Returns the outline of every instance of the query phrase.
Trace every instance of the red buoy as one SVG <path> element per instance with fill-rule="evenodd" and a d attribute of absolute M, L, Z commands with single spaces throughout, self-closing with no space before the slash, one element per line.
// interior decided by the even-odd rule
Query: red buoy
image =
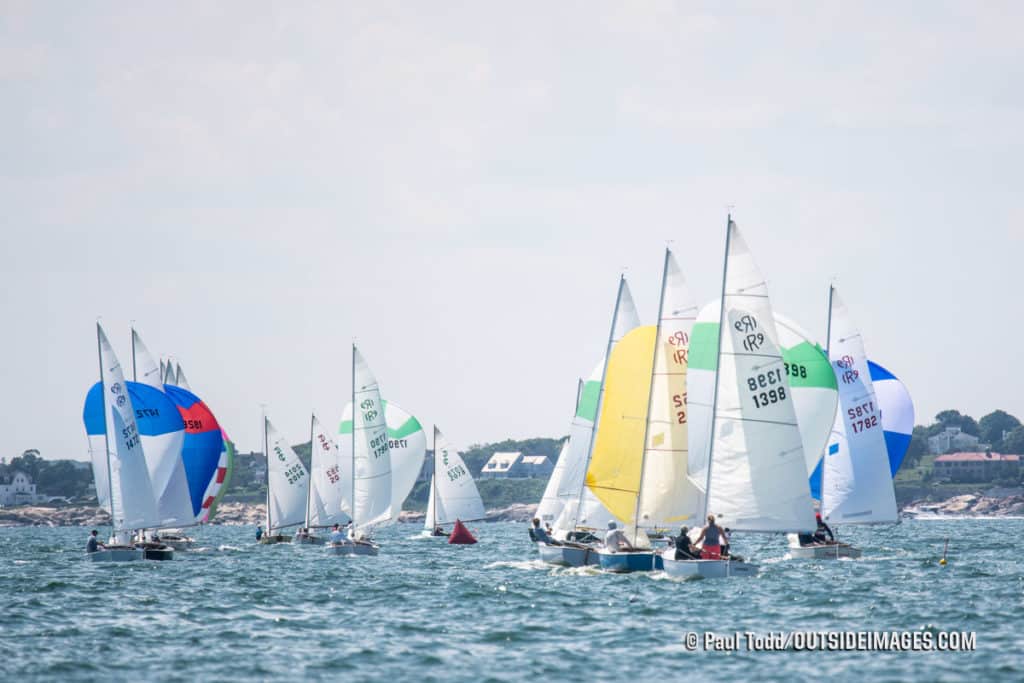
<path fill-rule="evenodd" d="M 475 544 L 477 541 L 467 528 L 463 525 L 461 521 L 457 520 L 451 533 L 448 539 L 448 544 Z"/>

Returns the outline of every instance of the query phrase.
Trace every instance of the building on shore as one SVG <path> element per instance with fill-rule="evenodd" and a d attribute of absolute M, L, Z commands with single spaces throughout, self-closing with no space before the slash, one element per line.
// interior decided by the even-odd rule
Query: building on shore
<path fill-rule="evenodd" d="M 938 456 L 933 463 L 933 474 L 935 478 L 963 482 L 983 482 L 1015 478 L 1020 477 L 1020 455 L 1007 455 L 990 452 L 958 452 Z"/>
<path fill-rule="evenodd" d="M 13 474 L 0 475 L 0 505 L 4 506 L 30 504 L 39 502 L 47 497 L 37 495 L 36 486 L 28 474 L 17 469 Z"/>
<path fill-rule="evenodd" d="M 946 427 L 941 432 L 928 438 L 928 449 L 930 454 L 944 454 L 954 450 L 958 452 L 978 452 L 986 450 L 991 447 L 990 444 L 981 444 L 979 438 L 963 432 L 960 427 Z"/>
<path fill-rule="evenodd" d="M 485 464 L 480 473 L 480 479 L 507 478 L 546 478 L 553 472 L 554 466 L 549 458 L 543 455 L 525 455 L 521 452 L 495 452 Z"/>

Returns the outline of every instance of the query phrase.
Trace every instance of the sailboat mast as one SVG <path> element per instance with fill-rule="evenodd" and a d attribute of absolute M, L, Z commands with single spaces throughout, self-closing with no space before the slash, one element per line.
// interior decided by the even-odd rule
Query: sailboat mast
<path fill-rule="evenodd" d="M 625 280 L 624 275 L 620 275 L 620 279 L 606 351 L 602 372 L 597 405 L 587 451 L 587 456 L 584 468 L 584 473 L 588 470 L 591 461 L 595 439 L 603 405 L 604 385 L 611 352 L 614 341 L 614 337 L 622 293 L 625 286 Z M 586 478 L 584 474 L 578 497 L 576 513 L 572 521 L 574 531 L 577 526 L 582 509 Z"/>
<path fill-rule="evenodd" d="M 658 312 L 658 320 L 656 329 L 654 353 L 652 359 L 649 393 L 645 415 L 644 435 L 642 445 L 640 471 L 640 479 L 636 499 L 634 515 L 634 533 L 633 544 L 635 548 L 639 531 L 641 493 L 644 487 L 644 471 L 650 422 L 650 412 L 654 391 L 654 378 L 657 368 L 658 347 L 661 339 L 661 331 L 667 282 L 667 273 L 671 251 L 666 247 L 663 271 L 663 275 Z"/>
<path fill-rule="evenodd" d="M 307 488 L 306 513 L 305 518 L 305 525 L 308 533 L 310 525 L 310 504 L 312 487 L 313 487 L 314 459 L 316 450 L 313 442 L 314 436 L 315 414 L 312 414 L 311 419 L 310 436 L 310 479 Z"/>
<path fill-rule="evenodd" d="M 708 450 L 707 471 L 704 494 L 704 501 L 702 518 L 706 519 L 708 512 L 711 476 L 712 472 L 715 432 L 717 417 L 717 405 L 721 367 L 721 359 L 722 341 L 725 323 L 724 315 L 731 231 L 733 224 L 730 213 L 727 217 L 727 230 L 723 268 L 718 335 L 716 354 L 716 366 L 712 405 L 712 417 Z"/>
<path fill-rule="evenodd" d="M 132 374 L 133 382 L 137 382 L 136 351 L 135 339 L 136 335 L 134 328 L 132 325 L 131 332 L 131 347 L 132 369 Z"/>
<path fill-rule="evenodd" d="M 351 506 L 352 504 L 351 526 L 354 534 L 356 527 L 355 510 L 356 512 L 355 487 L 356 433 L 356 412 L 358 408 L 356 404 L 356 396 L 355 387 L 356 383 L 355 374 L 355 361 L 356 347 L 354 343 L 352 349 L 352 420 L 352 448 L 351 471 L 352 491 Z"/>
<path fill-rule="evenodd" d="M 110 460 L 109 435 L 108 424 L 108 412 L 105 393 L 106 389 L 104 379 L 101 340 L 101 327 L 97 322 L 97 339 L 98 361 L 103 404 L 104 408 L 104 436 L 105 450 L 108 474 L 108 497 L 110 505 L 111 531 L 112 539 L 116 534 L 114 514 L 113 487 L 112 482 L 112 470 Z"/>
<path fill-rule="evenodd" d="M 263 449 L 265 457 L 265 483 L 267 491 L 266 496 L 266 515 L 267 527 L 266 531 L 268 535 L 271 530 L 272 519 L 271 518 L 271 501 L 269 479 L 269 455 L 267 429 L 267 420 L 264 407 L 262 412 L 263 430 Z"/>
<path fill-rule="evenodd" d="M 431 527 L 431 533 L 437 527 L 437 491 L 438 485 L 437 470 L 437 439 L 438 429 L 435 423 L 433 430 L 433 463 L 432 484 L 431 489 L 433 493 L 433 515 Z"/>
<path fill-rule="evenodd" d="M 831 341 L 832 308 L 833 302 L 834 286 L 830 284 L 829 289 L 825 352 L 829 365 L 830 372 L 834 372 L 830 355 Z M 819 484 L 820 501 L 819 502 L 819 512 L 824 518 L 825 504 L 825 485 L 826 461 L 828 450 L 828 443 L 822 454 L 822 466 Z"/>

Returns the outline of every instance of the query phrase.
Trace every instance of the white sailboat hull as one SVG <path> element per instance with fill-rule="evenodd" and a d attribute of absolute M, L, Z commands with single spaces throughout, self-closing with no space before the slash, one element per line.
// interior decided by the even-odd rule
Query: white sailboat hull
<path fill-rule="evenodd" d="M 750 563 L 733 560 L 678 560 L 663 558 L 665 573 L 671 577 L 684 579 L 711 578 L 727 578 L 735 576 L 742 576 L 747 577 L 756 575 L 758 571 L 757 566 Z"/>
<path fill-rule="evenodd" d="M 361 541 L 357 542 L 330 543 L 325 546 L 325 550 L 330 554 L 342 556 L 377 556 L 379 553 L 379 546 L 371 542 Z"/>
<path fill-rule="evenodd" d="M 547 563 L 560 566 L 577 567 L 588 565 L 599 565 L 600 561 L 597 550 L 588 546 L 576 545 L 549 545 L 545 543 L 537 543 L 538 551 L 542 560 Z"/>
<path fill-rule="evenodd" d="M 132 547 L 109 547 L 85 555 L 90 562 L 121 562 L 140 561 L 144 559 L 144 550 Z"/>
<path fill-rule="evenodd" d="M 323 545 L 326 543 L 326 539 L 322 536 L 310 535 L 303 535 L 295 534 L 292 539 L 292 544 L 303 545 Z"/>
<path fill-rule="evenodd" d="M 790 557 L 797 559 L 833 559 L 848 558 L 855 559 L 862 557 L 862 550 L 846 543 L 841 543 L 801 546 L 795 535 L 788 535 Z"/>

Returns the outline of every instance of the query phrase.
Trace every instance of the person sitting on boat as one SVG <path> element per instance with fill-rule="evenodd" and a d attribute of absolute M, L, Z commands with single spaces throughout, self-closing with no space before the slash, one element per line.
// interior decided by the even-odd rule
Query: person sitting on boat
<path fill-rule="evenodd" d="M 345 536 L 340 529 L 339 524 L 335 523 L 332 528 L 332 531 L 330 535 L 330 542 L 333 544 L 339 544 L 345 542 Z"/>
<path fill-rule="evenodd" d="M 833 533 L 827 524 L 824 522 L 820 513 L 816 513 L 816 518 L 817 528 L 813 535 L 813 542 L 819 544 L 834 544 L 835 541 Z"/>
<path fill-rule="evenodd" d="M 730 528 L 724 528 L 724 543 L 722 544 L 721 555 L 724 558 L 739 562 L 743 562 L 744 561 L 742 557 L 738 555 L 733 555 L 731 552 L 731 534 L 732 532 Z"/>
<path fill-rule="evenodd" d="M 675 549 L 674 560 L 691 560 L 698 559 L 700 554 L 700 550 L 694 547 L 688 534 L 689 528 L 685 526 L 680 529 L 680 534 L 675 540 Z"/>
<path fill-rule="evenodd" d="M 547 531 L 541 525 L 539 518 L 533 518 L 532 522 L 532 526 L 529 530 L 531 540 L 538 543 L 552 544 L 552 540 Z"/>
<path fill-rule="evenodd" d="M 632 546 L 629 542 L 623 530 L 618 529 L 615 521 L 608 521 L 608 530 L 605 536 L 604 543 L 606 549 L 613 551 L 623 550 L 628 551 L 633 550 Z"/>
<path fill-rule="evenodd" d="M 714 515 L 708 515 L 707 520 L 708 524 L 702 529 L 696 543 L 702 543 L 702 548 L 701 559 L 721 559 L 722 541 L 728 542 L 727 536 L 722 528 L 716 524 Z"/>
<path fill-rule="evenodd" d="M 440 525 L 436 525 L 433 531 L 432 535 L 436 537 L 446 537 L 451 534 L 446 533 Z"/>
<path fill-rule="evenodd" d="M 91 553 L 98 552 L 101 548 L 105 548 L 105 545 L 98 541 L 97 534 L 98 536 L 98 530 L 92 530 L 88 538 L 86 548 L 86 553 Z"/>
<path fill-rule="evenodd" d="M 257 525 L 256 536 L 256 540 L 259 542 L 263 535 L 263 531 L 262 526 Z"/>

